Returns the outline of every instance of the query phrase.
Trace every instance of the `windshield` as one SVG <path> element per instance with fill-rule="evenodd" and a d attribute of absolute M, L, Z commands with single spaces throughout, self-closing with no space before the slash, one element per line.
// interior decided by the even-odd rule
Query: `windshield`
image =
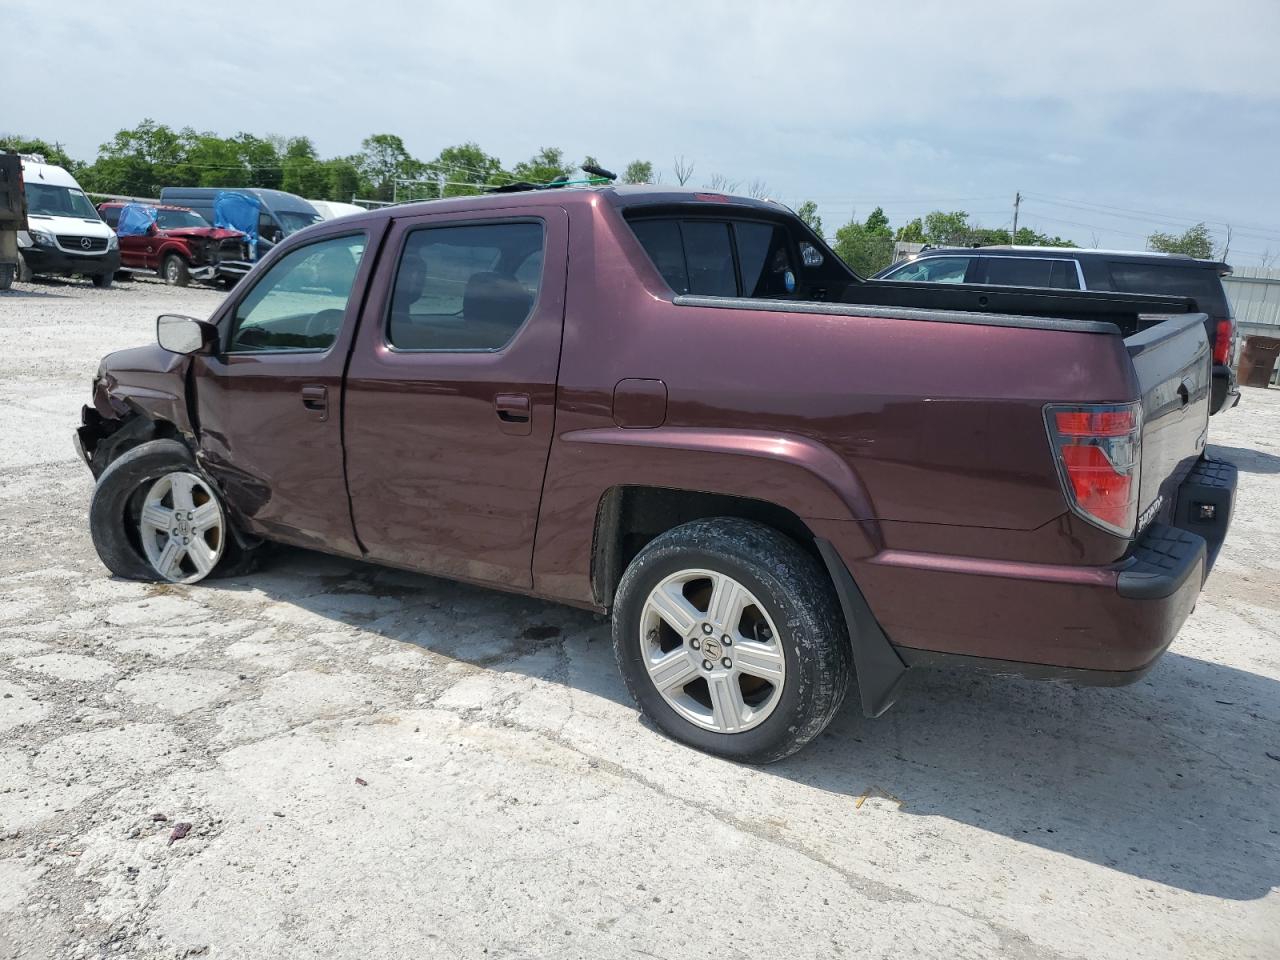
<path fill-rule="evenodd" d="M 288 235 L 321 221 L 323 219 L 317 214 L 312 214 L 290 211 L 273 211 L 274 215 Z"/>
<path fill-rule="evenodd" d="M 208 221 L 198 213 L 188 210 L 157 209 L 157 223 L 160 229 L 201 228 L 209 227 Z"/>
<path fill-rule="evenodd" d="M 80 189 L 31 182 L 27 181 L 25 187 L 29 214 L 49 216 L 75 217 L 85 219 L 100 220 L 98 213 L 85 194 Z"/>

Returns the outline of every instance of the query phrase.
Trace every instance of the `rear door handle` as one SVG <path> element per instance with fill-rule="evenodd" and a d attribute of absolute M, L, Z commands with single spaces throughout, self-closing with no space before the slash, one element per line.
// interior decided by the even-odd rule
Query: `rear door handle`
<path fill-rule="evenodd" d="M 322 385 L 306 385 L 301 388 L 302 401 L 304 406 L 315 415 L 315 419 L 323 421 L 327 420 L 328 411 L 327 402 L 327 388 Z"/>
<path fill-rule="evenodd" d="M 495 396 L 494 404 L 496 414 L 500 422 L 500 429 L 505 433 L 516 435 L 527 435 L 531 433 L 531 397 L 527 394 L 503 393 Z"/>

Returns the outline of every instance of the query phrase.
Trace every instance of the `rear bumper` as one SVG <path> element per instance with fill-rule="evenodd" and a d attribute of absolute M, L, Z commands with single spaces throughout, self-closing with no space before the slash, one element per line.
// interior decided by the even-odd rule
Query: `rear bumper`
<path fill-rule="evenodd" d="M 1090 567 L 1035 564 L 888 550 L 849 565 L 877 621 L 907 666 L 982 666 L 997 672 L 1063 679 L 1085 684 L 1120 685 L 1140 678 L 1169 646 L 1192 609 L 1229 527 L 1236 483 L 1235 466 L 1203 459 L 1180 488 L 1170 524 L 1151 524 L 1123 559 L 1111 565 Z"/>
<path fill-rule="evenodd" d="M 1240 394 L 1234 369 L 1228 365 L 1217 365 L 1213 366 L 1210 413 L 1213 414 L 1233 408 L 1240 400 Z"/>

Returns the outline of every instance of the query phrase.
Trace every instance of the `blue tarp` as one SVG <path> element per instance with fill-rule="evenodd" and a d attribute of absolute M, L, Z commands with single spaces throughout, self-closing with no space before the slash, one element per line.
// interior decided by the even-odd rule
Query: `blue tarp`
<path fill-rule="evenodd" d="M 116 229 L 117 234 L 122 237 L 146 235 L 157 220 L 157 212 L 155 207 L 136 203 L 129 203 L 122 208 Z"/>
<path fill-rule="evenodd" d="M 214 227 L 238 230 L 245 234 L 250 248 L 250 258 L 256 261 L 258 237 L 258 227 L 261 205 L 259 200 L 251 195 L 230 191 L 220 191 L 214 196 Z"/>

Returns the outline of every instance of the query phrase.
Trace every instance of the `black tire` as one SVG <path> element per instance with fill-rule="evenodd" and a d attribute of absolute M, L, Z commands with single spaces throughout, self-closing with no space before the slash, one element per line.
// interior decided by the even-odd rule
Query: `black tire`
<path fill-rule="evenodd" d="M 175 253 L 165 257 L 161 264 L 159 274 L 166 284 L 175 286 L 184 287 L 188 286 L 190 282 L 190 273 L 188 264 L 182 256 Z"/>
<path fill-rule="evenodd" d="M 0 264 L 0 290 L 6 290 L 10 288 L 17 274 L 17 265 L 12 263 Z"/>
<path fill-rule="evenodd" d="M 791 755 L 817 736 L 837 713 L 849 686 L 852 673 L 851 646 L 833 585 L 819 562 L 788 537 L 764 524 L 731 517 L 692 521 L 668 531 L 650 542 L 628 566 L 617 591 L 613 611 L 613 640 L 619 667 L 629 690 L 643 714 L 670 737 L 706 752 L 747 763 L 770 763 Z M 748 589 L 764 607 L 779 631 L 786 671 L 778 704 L 760 725 L 739 733 L 720 733 L 697 725 L 678 713 L 658 691 L 644 665 L 641 632 L 644 605 L 652 590 L 666 578 L 685 569 L 701 569 L 726 574 Z"/>
<path fill-rule="evenodd" d="M 147 560 L 138 538 L 137 523 L 141 494 L 160 477 L 178 470 L 200 474 L 189 449 L 178 441 L 163 439 L 141 444 L 124 452 L 105 469 L 98 480 L 92 498 L 89 515 L 91 537 L 101 561 L 115 575 L 125 579 L 148 581 L 164 580 Z M 242 548 L 228 528 L 220 559 L 209 577 L 238 575 L 252 568 L 254 551 Z"/>
<path fill-rule="evenodd" d="M 114 279 L 113 274 L 109 273 L 91 275 L 90 279 L 95 287 L 101 289 L 106 289 L 111 287 Z"/>

